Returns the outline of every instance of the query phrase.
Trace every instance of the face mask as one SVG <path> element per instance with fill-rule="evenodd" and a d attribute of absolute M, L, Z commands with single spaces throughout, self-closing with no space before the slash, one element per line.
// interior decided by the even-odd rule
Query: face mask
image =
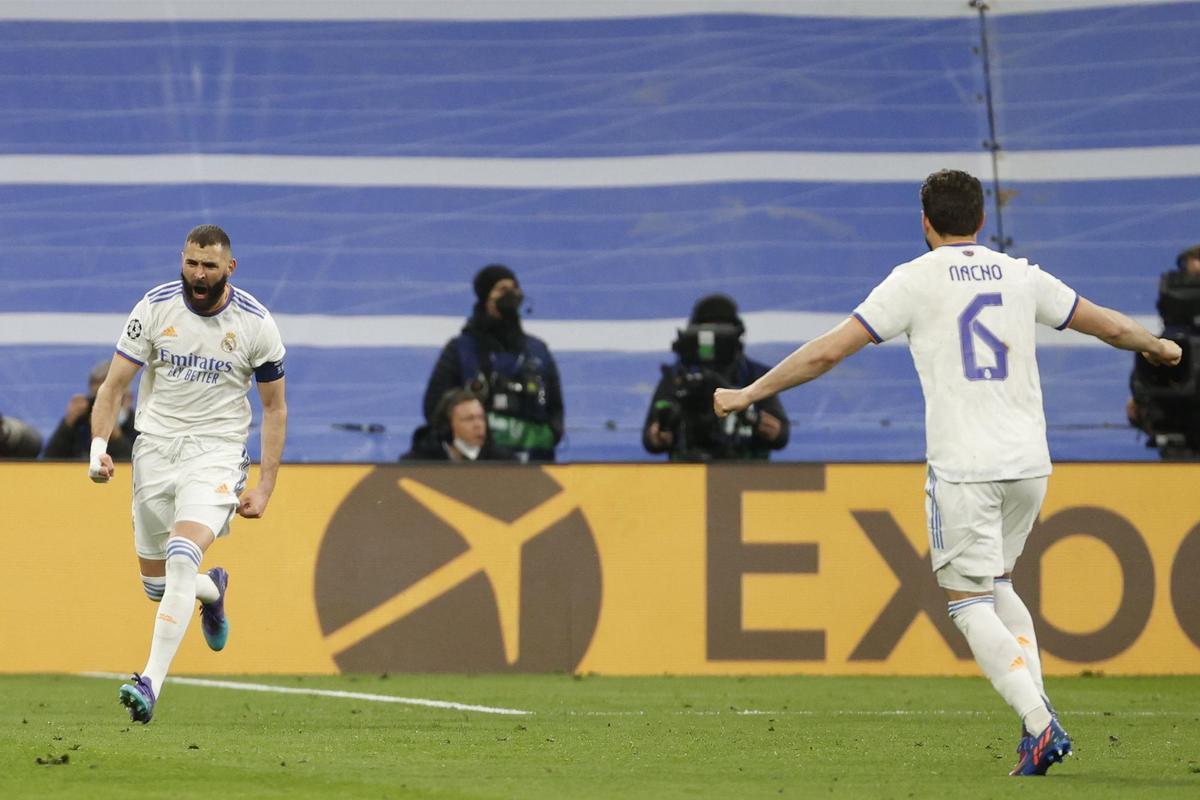
<path fill-rule="evenodd" d="M 456 436 L 453 442 L 453 447 L 466 457 L 469 460 L 473 461 L 477 459 L 481 451 L 481 446 L 471 446 Z"/>
<path fill-rule="evenodd" d="M 502 318 L 506 320 L 511 321 L 518 319 L 521 304 L 524 302 L 524 294 L 518 289 L 514 289 L 506 293 L 496 300 L 496 307 Z"/>

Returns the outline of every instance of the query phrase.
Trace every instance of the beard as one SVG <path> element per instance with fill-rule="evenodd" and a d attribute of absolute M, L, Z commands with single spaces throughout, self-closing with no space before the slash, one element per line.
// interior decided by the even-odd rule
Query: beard
<path fill-rule="evenodd" d="M 181 272 L 181 276 L 184 298 L 195 311 L 202 313 L 206 313 L 213 310 L 224 294 L 228 279 L 228 275 L 223 276 L 211 285 L 204 281 L 199 281 L 191 284 Z M 196 290 L 197 286 L 206 289 L 202 294 L 197 294 Z"/>

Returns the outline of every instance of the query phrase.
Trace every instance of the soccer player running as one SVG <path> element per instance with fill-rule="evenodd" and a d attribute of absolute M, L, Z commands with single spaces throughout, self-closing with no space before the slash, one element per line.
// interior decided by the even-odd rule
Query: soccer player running
<path fill-rule="evenodd" d="M 713 408 L 722 416 L 816 378 L 865 346 L 905 334 L 925 397 L 928 475 L 925 501 L 933 571 L 948 597 L 949 613 L 993 687 L 1024 721 L 1014 775 L 1040 775 L 1071 752 L 1071 741 L 1046 698 L 1032 617 L 1012 586 L 1011 573 L 1040 510 L 1051 470 L 1035 346 L 1036 323 L 1086 333 L 1120 349 L 1139 352 L 1153 364 L 1176 365 L 1182 354 L 1175 342 L 1157 338 L 1121 313 L 1091 303 L 1039 267 L 980 245 L 975 240 L 984 223 L 982 185 L 963 171 L 943 170 L 929 175 L 921 187 L 922 225 L 930 252 L 897 267 L 842 324 L 803 345 L 747 388 L 716 390 Z"/>
<path fill-rule="evenodd" d="M 88 474 L 94 482 L 108 482 L 115 470 L 106 448 L 122 396 L 142 366 L 135 426 L 140 433 L 132 453 L 134 543 L 145 592 L 158 605 L 149 657 L 144 670 L 119 688 L 119 698 L 135 722 L 149 723 L 166 674 L 200 599 L 202 631 L 211 650 L 224 648 L 229 628 L 224 609 L 229 574 L 219 566 L 199 573 L 203 555 L 216 539 L 227 534 L 234 512 L 250 519 L 263 516 L 275 486 L 286 430 L 284 348 L 272 316 L 253 296 L 227 283 L 236 268 L 228 235 L 216 225 L 200 225 L 188 233 L 182 255 L 181 279 L 152 288 L 134 308 L 118 341 L 108 374 L 96 396 L 91 423 L 94 436 Z M 256 379 L 263 409 L 260 477 L 256 486 L 244 492 L 250 460 L 244 448 L 252 415 L 248 395 L 252 375 Z"/>

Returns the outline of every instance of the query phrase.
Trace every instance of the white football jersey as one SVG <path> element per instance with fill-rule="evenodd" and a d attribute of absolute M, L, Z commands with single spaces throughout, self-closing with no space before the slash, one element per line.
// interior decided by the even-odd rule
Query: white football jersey
<path fill-rule="evenodd" d="M 246 291 L 232 287 L 225 305 L 207 317 L 194 312 L 184 299 L 180 280 L 151 289 L 134 308 L 116 345 L 117 354 L 143 367 L 139 388 L 135 424 L 138 432 L 167 437 L 186 435 L 244 441 L 251 422 L 251 408 L 248 397 L 251 377 L 257 368 L 282 362 L 285 351 L 276 325 L 267 309 Z"/>
<path fill-rule="evenodd" d="M 1035 343 L 1036 323 L 1064 329 L 1075 312 L 1079 296 L 1061 281 L 1034 265 L 973 243 L 943 246 L 894 269 L 853 313 L 877 344 L 905 332 L 926 402 L 927 460 L 940 479 L 954 482 L 977 482 L 1042 477 L 1051 472 Z"/>

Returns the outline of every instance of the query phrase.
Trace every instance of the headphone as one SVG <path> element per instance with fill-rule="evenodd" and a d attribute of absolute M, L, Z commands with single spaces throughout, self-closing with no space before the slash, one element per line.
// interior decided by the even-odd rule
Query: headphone
<path fill-rule="evenodd" d="M 446 391 L 435 407 L 432 422 L 434 431 L 438 441 L 446 443 L 452 442 L 454 437 L 451 422 L 451 415 L 454 409 L 463 403 L 474 400 L 479 401 L 479 396 L 468 388 L 457 388 Z"/>

